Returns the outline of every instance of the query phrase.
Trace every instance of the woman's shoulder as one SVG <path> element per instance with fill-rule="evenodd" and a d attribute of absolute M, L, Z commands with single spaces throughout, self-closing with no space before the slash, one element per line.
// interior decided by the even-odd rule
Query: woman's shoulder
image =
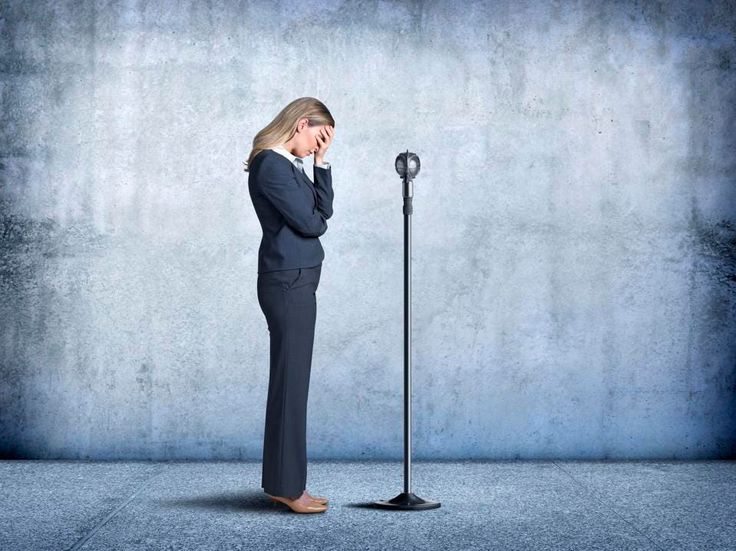
<path fill-rule="evenodd" d="M 264 166 L 272 167 L 276 169 L 280 168 L 282 169 L 289 168 L 290 164 L 286 158 L 271 149 L 265 149 L 261 151 L 254 157 L 253 162 L 254 168 Z M 283 158 L 283 162 L 279 160 Z"/>
<path fill-rule="evenodd" d="M 285 180 L 294 176 L 293 172 L 291 169 L 293 165 L 285 157 L 274 151 L 269 149 L 264 149 L 257 154 L 252 161 L 248 179 L 250 184 L 259 186 L 264 185 L 265 181 L 275 180 Z"/>

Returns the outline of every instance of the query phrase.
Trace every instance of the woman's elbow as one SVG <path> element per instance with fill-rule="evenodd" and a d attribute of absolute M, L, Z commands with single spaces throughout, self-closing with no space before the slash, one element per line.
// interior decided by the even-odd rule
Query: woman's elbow
<path fill-rule="evenodd" d="M 326 232 L 327 228 L 327 223 L 322 219 L 320 224 L 309 225 L 299 228 L 299 233 L 306 237 L 318 237 L 322 235 Z"/>

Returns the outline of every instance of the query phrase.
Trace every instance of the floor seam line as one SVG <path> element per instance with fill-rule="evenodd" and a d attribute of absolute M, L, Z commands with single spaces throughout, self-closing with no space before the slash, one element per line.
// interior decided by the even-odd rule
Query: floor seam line
<path fill-rule="evenodd" d="M 71 546 L 66 551 L 74 551 L 80 549 L 93 535 L 132 501 L 150 482 L 162 474 L 166 469 L 165 465 L 159 469 L 155 474 L 145 479 L 131 495 L 121 504 L 111 512 L 101 521 L 96 525 L 86 534 Z"/>
<path fill-rule="evenodd" d="M 587 493 L 590 495 L 605 507 L 609 509 L 620 519 L 630 526 L 637 532 L 647 539 L 655 548 L 661 551 L 666 551 L 666 549 L 661 546 L 647 534 L 640 529 L 632 522 L 627 519 L 618 512 L 614 506 L 608 503 L 593 490 L 578 480 L 569 472 L 560 465 L 553 459 L 553 464 L 569 477 Z"/>

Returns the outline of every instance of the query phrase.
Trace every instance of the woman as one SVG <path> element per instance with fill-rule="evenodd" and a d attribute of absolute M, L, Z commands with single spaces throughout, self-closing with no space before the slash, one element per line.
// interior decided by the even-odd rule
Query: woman
<path fill-rule="evenodd" d="M 257 290 L 259 303 L 267 322 L 270 339 L 270 368 L 263 448 L 262 487 L 272 500 L 284 503 L 293 511 L 300 513 L 324 512 L 328 507 L 328 499 L 310 496 L 306 489 L 306 426 L 307 404 L 316 315 L 316 295 L 324 252 L 318 238 L 327 230 L 326 220 L 332 216 L 333 194 L 330 165 L 323 160 L 334 135 L 334 119 L 324 104 L 315 98 L 304 97 L 291 102 L 264 128 L 255 136 L 247 164 L 249 192 L 263 231 L 258 256 Z M 314 184 L 304 173 L 300 160 L 314 154 Z"/>

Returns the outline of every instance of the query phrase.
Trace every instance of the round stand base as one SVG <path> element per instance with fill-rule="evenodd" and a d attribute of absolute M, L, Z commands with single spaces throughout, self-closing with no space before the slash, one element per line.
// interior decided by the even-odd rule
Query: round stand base
<path fill-rule="evenodd" d="M 414 510 L 419 510 L 432 509 L 440 507 L 440 502 L 425 500 L 417 496 L 413 492 L 408 493 L 402 492 L 402 493 L 387 501 L 377 501 L 373 502 L 373 506 L 376 507 L 389 509 Z"/>

